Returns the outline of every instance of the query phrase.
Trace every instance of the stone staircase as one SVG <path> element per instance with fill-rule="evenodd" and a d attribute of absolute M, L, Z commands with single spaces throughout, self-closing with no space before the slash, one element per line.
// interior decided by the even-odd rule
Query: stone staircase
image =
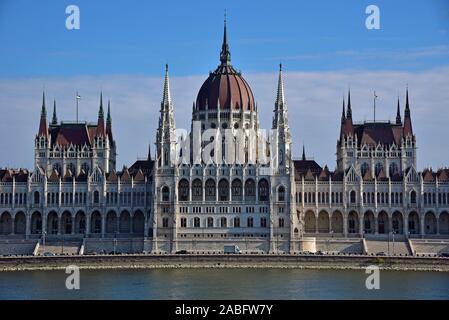
<path fill-rule="evenodd" d="M 366 240 L 366 244 L 367 254 L 376 254 L 382 252 L 388 255 L 412 255 L 408 242 L 403 240 L 398 240 L 394 241 L 376 240 Z"/>
<path fill-rule="evenodd" d="M 38 249 L 37 255 L 44 255 L 44 253 L 52 253 L 55 255 L 78 255 L 82 244 L 82 240 L 61 241 L 59 240 L 47 240 L 44 245 L 41 240 L 40 245 Z"/>

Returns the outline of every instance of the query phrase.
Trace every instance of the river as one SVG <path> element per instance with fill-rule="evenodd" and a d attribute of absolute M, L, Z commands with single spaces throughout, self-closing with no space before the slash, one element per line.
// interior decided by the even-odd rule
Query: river
<path fill-rule="evenodd" d="M 173 299 L 449 299 L 449 273 L 439 272 L 386 271 L 380 271 L 380 290 L 368 290 L 365 286 L 365 281 L 368 275 L 362 270 L 311 270 L 289 269 L 135 269 L 117 270 L 80 270 L 80 290 L 68 290 L 65 286 L 67 274 L 63 271 L 21 271 L 0 273 L 0 299 Z"/>

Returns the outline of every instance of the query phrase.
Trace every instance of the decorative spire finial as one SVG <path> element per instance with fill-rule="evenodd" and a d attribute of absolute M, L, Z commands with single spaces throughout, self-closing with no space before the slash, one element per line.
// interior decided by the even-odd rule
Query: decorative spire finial
<path fill-rule="evenodd" d="M 50 124 L 54 125 L 57 125 L 58 122 L 56 112 L 56 101 L 54 98 L 54 106 L 53 110 L 52 123 Z"/>
<path fill-rule="evenodd" d="M 277 95 L 276 104 L 278 105 L 283 104 L 285 103 L 284 90 L 282 72 L 282 63 L 280 63 L 279 68 L 278 84 Z"/>
<path fill-rule="evenodd" d="M 303 143 L 302 157 L 302 160 L 305 161 L 306 159 L 305 151 L 305 147 Z"/>
<path fill-rule="evenodd" d="M 350 89 L 348 91 L 348 98 L 347 113 L 347 118 L 353 119 L 352 118 L 352 111 L 351 104 Z"/>
<path fill-rule="evenodd" d="M 165 76 L 164 83 L 163 96 L 162 105 L 165 106 L 169 106 L 171 103 L 171 97 L 169 84 L 168 65 L 167 63 L 165 66 Z"/>
<path fill-rule="evenodd" d="M 400 111 L 400 102 L 399 97 L 398 95 L 397 108 L 396 123 L 396 124 L 401 125 L 402 123 Z"/>
<path fill-rule="evenodd" d="M 230 64 L 231 59 L 230 54 L 229 47 L 227 39 L 227 16 L 226 11 L 225 9 L 224 24 L 224 30 L 222 48 L 220 54 L 220 60 L 222 65 L 226 65 Z"/>

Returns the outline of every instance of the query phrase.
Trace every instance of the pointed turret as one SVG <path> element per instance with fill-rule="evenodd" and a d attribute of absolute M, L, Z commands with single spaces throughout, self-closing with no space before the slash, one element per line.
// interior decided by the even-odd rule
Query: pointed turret
<path fill-rule="evenodd" d="M 350 90 L 348 90 L 348 100 L 347 113 L 346 117 L 351 119 L 352 122 L 352 112 L 351 103 Z"/>
<path fill-rule="evenodd" d="M 108 100 L 108 108 L 107 112 L 106 127 L 106 133 L 108 136 L 111 143 L 112 143 L 113 139 L 112 134 L 112 120 L 110 108 L 110 100 Z"/>
<path fill-rule="evenodd" d="M 163 93 L 163 97 L 161 103 L 160 116 L 159 120 L 159 124 L 156 143 L 157 147 L 157 158 L 159 158 L 160 166 L 169 166 L 174 163 L 174 159 L 172 159 L 173 153 L 172 151 L 175 150 L 176 141 L 175 130 L 174 112 L 171 97 L 169 82 L 168 68 L 168 64 L 166 64 L 165 71 L 165 75 Z"/>
<path fill-rule="evenodd" d="M 305 147 L 303 144 L 302 156 L 301 160 L 304 161 L 306 160 Z"/>
<path fill-rule="evenodd" d="M 407 87 L 406 94 L 406 103 L 404 117 L 404 124 L 403 131 L 405 136 L 409 135 L 413 135 L 412 124 L 410 111 L 409 102 L 409 98 L 408 89 Z"/>
<path fill-rule="evenodd" d="M 103 101 L 102 97 L 102 93 L 101 91 L 100 98 L 100 103 L 98 115 L 98 121 L 97 125 L 96 134 L 98 136 L 104 136 L 105 134 L 104 120 Z"/>
<path fill-rule="evenodd" d="M 396 123 L 398 125 L 402 125 L 402 121 L 400 111 L 400 103 L 399 98 L 398 96 L 397 107 Z"/>
<path fill-rule="evenodd" d="M 347 107 L 346 116 L 343 120 L 343 114 L 342 116 L 342 124 L 343 122 L 341 129 L 341 138 L 353 134 L 353 130 L 352 111 L 351 104 L 350 89 L 348 92 L 348 100 Z M 344 105 L 343 107 L 343 112 L 344 114 Z"/>
<path fill-rule="evenodd" d="M 147 160 L 150 161 L 152 160 L 151 151 L 151 144 L 149 144 L 148 151 L 148 153 Z"/>
<path fill-rule="evenodd" d="M 286 106 L 284 91 L 283 79 L 282 68 L 282 64 L 280 64 L 279 67 L 278 83 L 277 90 L 275 105 L 274 115 L 273 122 L 273 128 L 276 128 L 283 125 L 287 123 Z"/>
<path fill-rule="evenodd" d="M 226 18 L 226 14 L 225 12 L 224 26 L 224 30 L 222 48 L 220 54 L 220 60 L 222 65 L 229 65 L 231 60 L 231 56 L 227 39 L 227 31 Z"/>
<path fill-rule="evenodd" d="M 343 96 L 343 103 L 342 110 L 341 123 L 343 124 L 346 119 L 345 110 L 345 100 Z"/>
<path fill-rule="evenodd" d="M 279 67 L 278 86 L 277 93 L 276 105 L 284 104 L 284 90 L 282 72 L 282 64 L 280 64 Z"/>
<path fill-rule="evenodd" d="M 45 92 L 43 92 L 43 97 L 41 111 L 40 122 L 38 136 L 47 136 L 48 132 L 47 124 L 47 120 L 46 116 L 47 116 L 45 100 Z"/>
<path fill-rule="evenodd" d="M 58 123 L 56 111 L 56 102 L 54 99 L 53 113 L 51 125 L 52 125 L 56 126 Z"/>

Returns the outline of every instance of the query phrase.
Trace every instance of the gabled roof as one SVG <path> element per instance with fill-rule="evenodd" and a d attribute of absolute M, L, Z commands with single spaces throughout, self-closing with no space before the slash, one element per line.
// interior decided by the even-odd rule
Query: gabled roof
<path fill-rule="evenodd" d="M 48 178 L 48 181 L 51 182 L 59 182 L 60 177 L 58 171 L 55 169 L 53 169 L 50 174 Z"/>
<path fill-rule="evenodd" d="M 430 169 L 425 169 L 422 174 L 424 183 L 425 182 L 434 182 L 435 180 L 435 173 Z"/>
<path fill-rule="evenodd" d="M 131 176 L 127 168 L 125 167 L 122 172 L 121 175 L 121 182 L 131 182 Z"/>
<path fill-rule="evenodd" d="M 365 173 L 365 175 L 363 177 L 363 181 L 371 181 L 375 179 L 373 177 L 370 169 L 368 169 Z"/>
<path fill-rule="evenodd" d="M 449 170 L 446 169 L 440 169 L 437 174 L 439 181 L 445 182 L 449 181 L 449 175 L 447 171 Z"/>
<path fill-rule="evenodd" d="M 328 169 L 327 165 L 326 165 L 319 175 L 318 179 L 321 181 L 325 181 L 329 180 L 330 173 Z"/>
<path fill-rule="evenodd" d="M 50 127 L 50 132 L 52 147 L 56 146 L 54 145 L 66 146 L 66 147 L 71 145 L 76 146 L 82 146 L 84 145 L 91 146 L 93 139 L 95 136 L 97 126 L 92 124 L 82 123 L 64 123 L 64 122 L 59 125 Z"/>
<path fill-rule="evenodd" d="M 106 177 L 107 182 L 116 182 L 118 181 L 118 177 L 115 170 L 112 170 L 112 171 L 108 173 L 107 178 Z"/>
<path fill-rule="evenodd" d="M 321 166 L 320 166 L 313 160 L 294 160 L 295 176 L 295 180 L 301 180 L 303 175 L 305 177 L 307 174 L 309 170 L 311 172 L 310 173 L 313 177 L 320 174 L 323 170 Z M 310 178 L 310 174 L 309 177 L 307 178 Z"/>
<path fill-rule="evenodd" d="M 372 146 L 376 146 L 379 144 L 387 146 L 391 146 L 392 144 L 401 145 L 401 141 L 403 133 L 403 130 L 401 125 L 396 124 L 388 122 L 365 122 L 361 124 L 354 124 L 354 132 L 357 137 L 359 147 L 363 146 L 364 144 Z"/>
<path fill-rule="evenodd" d="M 145 181 L 145 177 L 141 169 L 139 169 L 134 177 L 134 181 L 138 182 Z"/>

